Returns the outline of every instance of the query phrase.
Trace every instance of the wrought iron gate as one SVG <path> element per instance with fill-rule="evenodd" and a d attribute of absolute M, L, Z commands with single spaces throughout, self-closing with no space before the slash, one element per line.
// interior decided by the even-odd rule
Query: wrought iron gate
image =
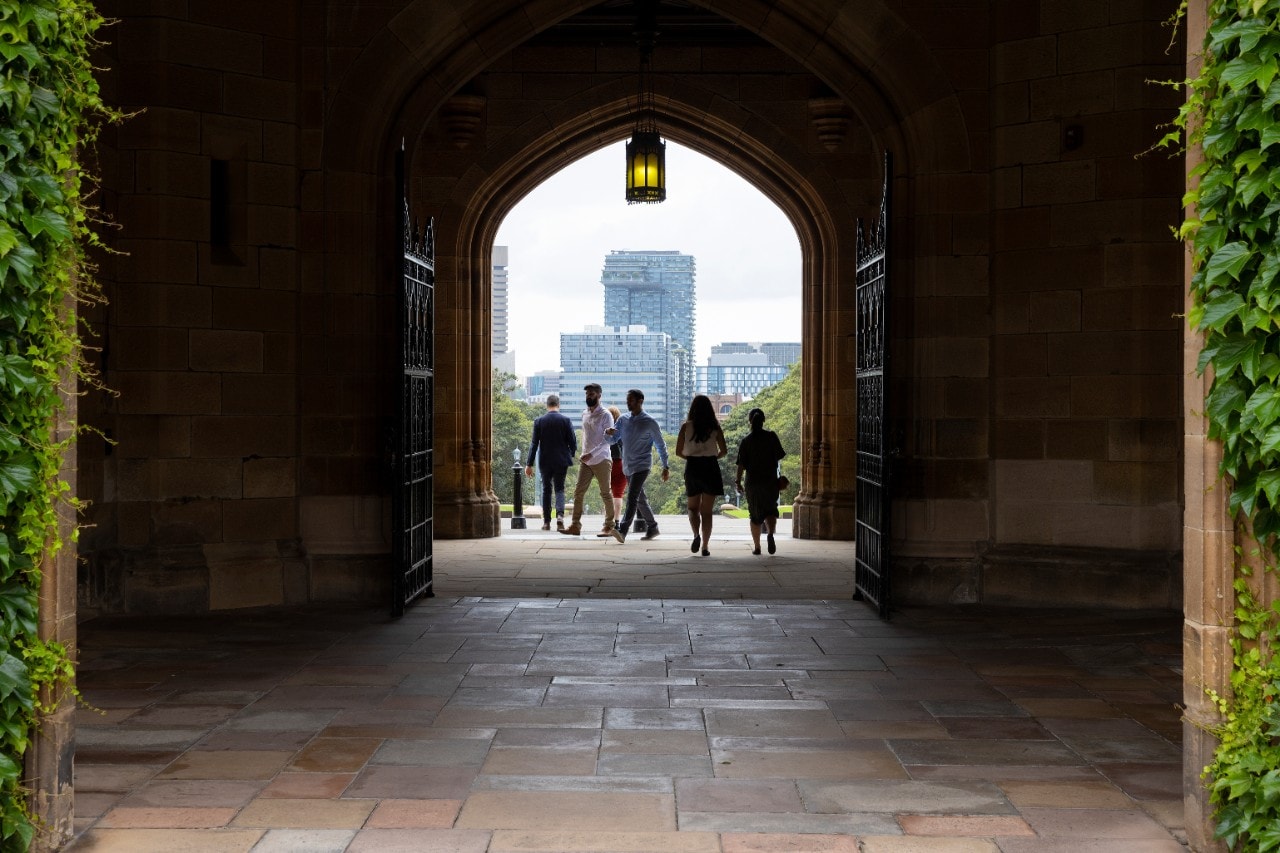
<path fill-rule="evenodd" d="M 398 313 L 400 376 L 397 410 L 395 459 L 396 479 L 393 492 L 393 518 L 392 617 L 399 617 L 415 598 L 432 595 L 433 507 L 432 473 L 433 461 L 434 323 L 434 228 L 431 220 L 420 233 L 410 218 L 404 180 L 403 153 L 397 155 L 396 181 L 399 189 L 398 220 L 402 244 Z"/>
<path fill-rule="evenodd" d="M 877 608 L 880 617 L 887 617 L 890 603 L 889 551 L 890 535 L 890 473 L 887 420 L 889 308 L 888 279 L 888 238 L 890 215 L 891 156 L 886 152 L 884 179 L 879 216 L 868 234 L 859 218 L 856 239 L 856 361 L 857 433 L 855 562 L 855 599 L 865 599 Z"/>

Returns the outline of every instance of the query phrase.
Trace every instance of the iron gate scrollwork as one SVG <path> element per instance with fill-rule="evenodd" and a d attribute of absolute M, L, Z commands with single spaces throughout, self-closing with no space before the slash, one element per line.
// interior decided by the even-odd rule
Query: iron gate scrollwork
<path fill-rule="evenodd" d="M 392 617 L 399 617 L 416 598 L 432 595 L 433 499 L 434 285 L 434 222 L 429 220 L 420 232 L 411 220 L 404 186 L 403 153 L 397 155 L 398 219 L 402 244 L 398 312 L 400 376 L 397 406 L 395 465 L 397 479 L 393 491 L 393 518 Z"/>
<path fill-rule="evenodd" d="M 891 156 L 886 152 L 882 195 L 879 216 L 868 234 L 859 218 L 856 239 L 856 361 L 857 441 L 855 532 L 855 599 L 866 599 L 883 618 L 888 616 L 891 597 L 889 569 L 890 521 L 890 472 L 887 428 L 889 305 L 888 251 L 890 214 Z"/>

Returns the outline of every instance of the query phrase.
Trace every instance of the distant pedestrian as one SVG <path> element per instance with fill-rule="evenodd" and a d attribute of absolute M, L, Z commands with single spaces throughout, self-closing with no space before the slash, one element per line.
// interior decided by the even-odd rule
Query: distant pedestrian
<path fill-rule="evenodd" d="M 786 454 L 775 432 L 763 429 L 765 414 L 760 408 L 754 408 L 747 414 L 751 432 L 742 440 L 738 449 L 736 483 L 738 491 L 743 491 L 743 474 L 747 475 L 745 494 L 747 498 L 754 555 L 761 554 L 760 537 L 762 527 L 766 529 L 768 553 L 772 554 L 776 552 L 775 533 L 778 516 L 779 480 L 779 462 Z"/>
<path fill-rule="evenodd" d="M 532 430 L 532 438 L 525 473 L 528 478 L 532 476 L 535 459 L 542 479 L 541 502 L 543 520 L 542 531 L 550 530 L 552 504 L 552 492 L 554 491 L 557 530 L 564 531 L 565 485 L 567 470 L 577 452 L 577 442 L 574 428 L 570 419 L 559 411 L 560 401 L 558 394 L 549 394 L 546 401 L 547 412 L 535 419 Z"/>
<path fill-rule="evenodd" d="M 662 465 L 661 477 L 664 482 L 669 479 L 668 455 L 660 426 L 656 420 L 643 410 L 644 393 L 637 389 L 630 389 L 626 398 L 628 413 L 619 420 L 613 440 L 621 442 L 624 472 L 627 477 L 626 511 L 620 527 L 611 534 L 620 542 L 624 541 L 637 511 L 647 524 L 643 540 L 651 540 L 660 535 L 657 522 L 649 505 L 644 486 L 652 468 L 652 450 L 657 449 Z"/>
<path fill-rule="evenodd" d="M 723 431 L 709 397 L 699 394 L 693 398 L 685 421 L 680 428 L 675 449 L 676 456 L 686 461 L 684 477 L 689 521 L 693 535 L 690 551 L 697 554 L 700 547 L 702 556 L 709 556 L 709 544 L 712 527 L 715 498 L 725 494 L 719 460 L 727 455 L 727 447 Z"/>
<path fill-rule="evenodd" d="M 609 447 L 613 424 L 613 417 L 600 403 L 602 389 L 598 383 L 588 383 L 584 388 L 586 407 L 582 414 L 582 450 L 578 475 L 573 501 L 572 522 L 569 528 L 559 531 L 567 535 L 581 535 L 581 520 L 586 493 L 593 477 L 597 482 L 605 516 L 604 529 L 606 533 L 614 528 L 614 509 L 609 483 L 612 466 Z"/>

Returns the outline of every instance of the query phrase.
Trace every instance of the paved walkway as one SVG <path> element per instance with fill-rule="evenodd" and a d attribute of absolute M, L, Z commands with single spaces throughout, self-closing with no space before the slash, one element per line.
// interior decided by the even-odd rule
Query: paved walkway
<path fill-rule="evenodd" d="M 848 597 L 847 547 L 779 539 L 778 555 L 754 557 L 731 523 L 713 538 L 710 557 L 691 556 L 677 517 L 654 542 L 606 543 L 534 531 L 490 541 L 437 543 L 437 594 L 394 622 L 381 611 L 334 607 L 155 619 L 102 618 L 82 624 L 80 684 L 94 710 L 79 713 L 76 763 L 77 851 L 576 853 L 762 853 L 766 851 L 1149 853 L 1181 852 L 1180 617 L 1172 613 L 1098 613 L 946 609 L 904 610 L 885 623 Z"/>

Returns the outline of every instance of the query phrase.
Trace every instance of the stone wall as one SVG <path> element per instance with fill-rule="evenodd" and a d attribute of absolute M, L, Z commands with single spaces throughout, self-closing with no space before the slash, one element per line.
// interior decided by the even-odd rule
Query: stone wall
<path fill-rule="evenodd" d="M 81 444 L 81 493 L 94 502 L 82 542 L 81 602 L 87 609 L 192 610 L 383 595 L 390 545 L 388 449 L 395 383 L 395 155 L 404 142 L 414 214 L 437 220 L 436 535 L 497 536 L 497 500 L 489 488 L 489 251 L 501 217 L 546 175 L 630 131 L 635 50 L 580 43 L 554 26 L 581 4 L 378 3 L 300 0 L 278 4 L 104 4 L 121 22 L 108 34 L 106 92 L 115 104 L 144 111 L 103 136 L 104 209 L 120 223 L 102 267 L 109 303 L 88 313 L 103 335 L 102 365 L 116 396 L 90 395 L 82 411 L 112 441 Z M 772 4 L 710 0 L 704 6 L 743 26 L 732 45 L 673 40 L 653 55 L 663 133 L 733 167 L 778 203 L 795 224 L 805 262 L 796 290 L 804 315 L 804 469 L 794 528 L 804 538 L 853 538 L 853 238 L 858 219 L 876 216 L 884 150 L 894 153 L 892 435 L 897 449 L 893 548 L 905 574 L 899 592 L 974 588 L 964 573 L 978 564 L 1034 594 L 1032 565 L 1176 566 L 1180 543 L 1180 251 L 1167 232 L 1178 217 L 1181 167 L 1158 154 L 1135 159 L 1176 109 L 1176 95 L 1144 80 L 1180 76 L 1160 4 L 1031 2 Z M 1160 600 L 1178 597 L 1165 577 Z"/>

